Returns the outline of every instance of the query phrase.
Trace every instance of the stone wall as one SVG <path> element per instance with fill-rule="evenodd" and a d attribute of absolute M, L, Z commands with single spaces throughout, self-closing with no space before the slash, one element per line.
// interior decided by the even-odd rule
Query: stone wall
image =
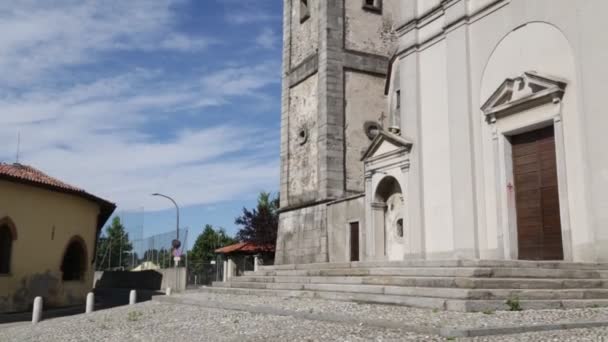
<path fill-rule="evenodd" d="M 318 181 L 318 145 L 317 113 L 318 79 L 317 75 L 313 75 L 290 90 L 289 104 L 288 139 L 289 150 L 288 159 L 288 179 L 289 185 L 288 192 L 289 202 L 291 206 L 316 200 Z"/>
<path fill-rule="evenodd" d="M 328 262 L 327 239 L 327 207 L 324 203 L 315 206 L 311 206 L 292 211 L 281 213 L 279 221 L 279 227 L 275 258 L 275 264 L 311 263 Z"/>
<path fill-rule="evenodd" d="M 393 51 L 396 38 L 394 31 L 396 24 L 394 18 L 397 12 L 399 0 L 386 0 L 382 1 L 382 12 L 380 13 L 363 9 L 363 1 L 351 0 L 345 1 L 345 49 L 381 55 L 390 55 Z"/>
<path fill-rule="evenodd" d="M 327 209 L 327 218 L 329 250 L 329 262 L 346 262 L 350 261 L 350 243 L 351 239 L 350 232 L 350 223 L 355 222 L 359 222 L 359 260 L 364 260 L 365 242 L 365 198 L 362 196 L 352 198 L 328 204 Z"/>
<path fill-rule="evenodd" d="M 292 4 L 291 9 L 291 40 L 290 42 L 291 58 L 290 64 L 292 68 L 297 66 L 308 57 L 315 53 L 318 47 L 319 35 L 319 0 L 308 0 L 308 6 L 310 14 L 309 18 L 303 22 L 300 21 L 300 0 L 291 0 Z"/>
<path fill-rule="evenodd" d="M 364 192 L 363 175 L 363 164 L 361 158 L 371 142 L 371 140 L 366 133 L 365 127 L 366 122 L 377 122 L 381 116 L 385 116 L 384 121 L 385 125 L 388 121 L 388 115 L 386 111 L 384 91 L 385 78 L 354 71 L 346 71 L 345 74 L 345 115 L 347 123 L 345 127 L 346 163 L 346 190 L 352 192 Z"/>

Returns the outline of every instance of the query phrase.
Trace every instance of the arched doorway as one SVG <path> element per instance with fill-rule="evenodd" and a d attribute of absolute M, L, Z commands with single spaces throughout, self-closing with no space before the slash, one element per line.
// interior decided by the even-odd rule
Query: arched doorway
<path fill-rule="evenodd" d="M 387 176 L 381 180 L 376 189 L 375 198 L 376 203 L 382 205 L 384 209 L 384 218 L 383 222 L 384 226 L 385 254 L 388 260 L 402 260 L 405 252 L 404 201 L 401 187 L 397 179 L 391 176 Z"/>
<path fill-rule="evenodd" d="M 17 232 L 14 224 L 10 218 L 6 217 L 0 219 L 0 274 L 9 274 L 11 271 L 11 264 L 13 245 L 13 241 L 17 239 Z"/>
<path fill-rule="evenodd" d="M 63 274 L 62 279 L 65 281 L 76 281 L 83 280 L 87 267 L 87 262 L 86 260 L 87 256 L 85 243 L 80 237 L 74 237 L 69 243 L 65 251 L 61 266 L 61 270 Z"/>

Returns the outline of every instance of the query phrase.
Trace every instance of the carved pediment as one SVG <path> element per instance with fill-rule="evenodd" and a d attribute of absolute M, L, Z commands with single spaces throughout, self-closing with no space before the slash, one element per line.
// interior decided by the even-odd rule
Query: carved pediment
<path fill-rule="evenodd" d="M 393 152 L 400 151 L 409 151 L 412 145 L 410 141 L 402 137 L 389 132 L 384 131 L 380 131 L 376 137 L 371 143 L 366 151 L 363 155 L 361 159 L 363 161 L 376 157 L 389 154 Z"/>
<path fill-rule="evenodd" d="M 563 96 L 566 86 L 566 82 L 557 78 L 540 74 L 535 71 L 524 72 L 520 77 L 506 79 L 488 99 L 481 108 L 489 121 L 493 121 L 500 117 L 505 116 L 526 109 L 552 102 L 560 101 Z"/>

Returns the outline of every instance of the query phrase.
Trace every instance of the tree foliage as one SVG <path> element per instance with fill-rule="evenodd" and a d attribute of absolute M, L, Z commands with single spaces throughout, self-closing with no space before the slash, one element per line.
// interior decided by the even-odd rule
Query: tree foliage
<path fill-rule="evenodd" d="M 194 266 L 210 262 L 210 261 L 215 259 L 215 255 L 214 251 L 218 248 L 232 244 L 236 241 L 232 237 L 228 236 L 223 228 L 214 229 L 212 225 L 206 224 L 203 231 L 197 238 L 192 249 L 188 255 L 190 263 Z"/>
<path fill-rule="evenodd" d="M 253 243 L 260 246 L 267 245 L 275 246 L 276 242 L 278 225 L 279 196 L 273 197 L 269 192 L 261 192 L 258 197 L 257 208 L 250 210 L 243 208 L 243 214 L 235 219 L 235 223 L 241 227 L 237 234 L 237 239 L 241 241 Z"/>
<path fill-rule="evenodd" d="M 129 239 L 129 236 L 119 217 L 117 216 L 113 218 L 111 225 L 105 228 L 105 233 L 102 234 L 98 240 L 96 260 L 98 270 L 99 269 L 108 269 L 120 267 L 128 267 L 131 262 L 131 252 L 133 248 L 132 244 Z"/>

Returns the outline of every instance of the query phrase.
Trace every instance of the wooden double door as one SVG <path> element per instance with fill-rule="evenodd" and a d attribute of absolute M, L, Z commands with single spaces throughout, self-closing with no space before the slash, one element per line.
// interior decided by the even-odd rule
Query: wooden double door
<path fill-rule="evenodd" d="M 523 260 L 563 260 L 563 252 L 558 185 L 554 127 L 550 126 L 511 137 L 513 162 L 514 186 L 517 216 L 518 256 Z"/>

